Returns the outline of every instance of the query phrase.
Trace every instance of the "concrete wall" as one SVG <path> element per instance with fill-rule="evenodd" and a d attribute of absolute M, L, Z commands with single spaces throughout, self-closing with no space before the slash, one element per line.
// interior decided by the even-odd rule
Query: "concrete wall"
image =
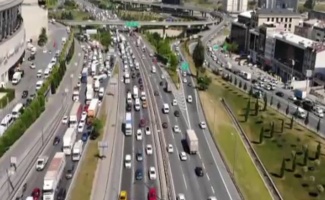
<path fill-rule="evenodd" d="M 26 39 L 28 40 L 30 39 L 37 40 L 42 28 L 46 28 L 47 31 L 48 29 L 48 11 L 38 6 L 37 0 L 24 0 L 24 2 L 22 5 L 22 16 L 24 20 L 26 31 Z"/>
<path fill-rule="evenodd" d="M 10 68 L 17 63 L 17 62 L 21 57 L 25 50 L 26 43 L 24 23 L 23 23 L 19 29 L 9 38 L 0 44 L 0 80 L 1 84 L 8 82 L 8 72 L 9 68 Z"/>

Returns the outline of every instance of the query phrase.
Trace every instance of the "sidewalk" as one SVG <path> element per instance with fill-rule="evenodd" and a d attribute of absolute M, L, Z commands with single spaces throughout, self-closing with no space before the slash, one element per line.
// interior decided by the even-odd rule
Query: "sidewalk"
<path fill-rule="evenodd" d="M 104 158 L 98 161 L 97 167 L 92 187 L 91 200 L 104 200 L 107 194 L 107 187 L 109 178 L 110 166 L 112 161 L 111 157 L 112 157 L 115 138 L 117 131 L 118 126 L 116 126 L 117 122 L 118 103 L 118 96 L 119 92 L 118 81 L 119 81 L 117 76 L 114 76 L 110 81 L 106 94 L 110 94 L 112 95 L 107 95 L 103 103 L 104 104 L 109 105 L 108 109 L 108 114 L 105 125 L 103 138 L 102 141 L 107 143 L 108 147 L 103 152 Z"/>

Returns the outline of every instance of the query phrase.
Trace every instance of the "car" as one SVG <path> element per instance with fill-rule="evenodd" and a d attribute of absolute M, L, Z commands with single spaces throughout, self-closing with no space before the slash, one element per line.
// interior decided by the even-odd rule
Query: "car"
<path fill-rule="evenodd" d="M 31 63 L 30 67 L 31 69 L 35 69 L 36 67 L 34 63 Z"/>
<path fill-rule="evenodd" d="M 77 85 L 78 88 L 80 88 L 81 84 L 81 82 L 78 82 Z"/>
<path fill-rule="evenodd" d="M 174 111 L 174 113 L 175 117 L 179 117 L 180 116 L 180 112 L 178 110 Z"/>
<path fill-rule="evenodd" d="M 147 108 L 148 107 L 147 102 L 145 99 L 143 102 L 142 100 L 142 106 L 143 108 Z"/>
<path fill-rule="evenodd" d="M 68 117 L 69 116 L 65 115 L 62 120 L 63 125 L 64 124 L 67 124 L 68 122 Z"/>
<path fill-rule="evenodd" d="M 284 93 L 279 91 L 280 92 L 276 92 L 275 94 L 280 97 L 283 97 L 284 95 Z"/>
<path fill-rule="evenodd" d="M 146 135 L 150 135 L 151 134 L 149 126 L 148 125 L 145 129 L 145 133 Z"/>
<path fill-rule="evenodd" d="M 28 97 L 28 91 L 26 90 L 24 90 L 22 94 L 22 98 L 24 99 Z"/>
<path fill-rule="evenodd" d="M 154 91 L 154 96 L 159 96 L 159 92 L 158 91 Z"/>
<path fill-rule="evenodd" d="M 65 178 L 68 180 L 72 178 L 73 176 L 74 166 L 71 167 L 71 168 L 66 171 Z"/>
<path fill-rule="evenodd" d="M 132 75 L 132 78 L 135 78 L 136 76 L 136 74 L 134 72 Z"/>
<path fill-rule="evenodd" d="M 142 92 L 144 90 L 144 86 L 143 85 L 139 85 L 141 86 L 139 87 Z"/>
<path fill-rule="evenodd" d="M 206 122 L 203 121 L 199 123 L 200 128 L 202 129 L 206 129 L 207 125 L 206 126 Z"/>
<path fill-rule="evenodd" d="M 184 83 L 187 83 L 187 79 L 185 77 L 183 80 Z"/>
<path fill-rule="evenodd" d="M 173 131 L 176 133 L 180 133 L 181 131 L 178 125 L 176 125 L 173 127 Z"/>
<path fill-rule="evenodd" d="M 161 79 L 165 79 L 165 77 L 162 73 L 161 78 Z"/>
<path fill-rule="evenodd" d="M 138 71 L 137 76 L 138 77 L 140 77 L 140 73 Z"/>
<path fill-rule="evenodd" d="M 127 200 L 127 191 L 123 191 L 125 190 L 121 191 L 119 196 L 119 200 Z"/>
<path fill-rule="evenodd" d="M 214 196 L 210 196 L 210 198 L 209 196 L 207 200 L 216 200 L 218 199 Z"/>
<path fill-rule="evenodd" d="M 77 129 L 78 133 L 82 133 L 84 129 L 84 123 L 80 123 L 79 122 L 78 127 Z"/>
<path fill-rule="evenodd" d="M 162 86 L 164 86 L 164 82 L 162 81 L 160 81 L 159 85 Z"/>
<path fill-rule="evenodd" d="M 148 196 L 148 200 L 157 200 L 158 199 L 157 195 L 156 188 L 149 188 Z"/>
<path fill-rule="evenodd" d="M 132 112 L 132 106 L 129 104 L 127 104 L 126 109 L 126 111 L 130 112 L 131 110 Z"/>
<path fill-rule="evenodd" d="M 173 99 L 172 104 L 173 106 L 177 106 L 177 100 L 175 99 Z"/>
<path fill-rule="evenodd" d="M 37 72 L 36 76 L 37 78 L 41 78 L 43 74 L 42 68 L 41 70 L 40 68 Z"/>
<path fill-rule="evenodd" d="M 141 169 L 137 169 L 135 173 L 135 179 L 138 180 L 142 180 L 143 178 L 143 170 Z"/>
<path fill-rule="evenodd" d="M 141 129 L 138 129 L 136 133 L 136 139 L 138 140 L 142 140 L 142 133 Z"/>
<path fill-rule="evenodd" d="M 81 137 L 81 140 L 84 142 L 86 142 L 88 138 L 88 133 L 83 133 Z"/>
<path fill-rule="evenodd" d="M 32 196 L 34 200 L 40 200 L 41 198 L 41 189 L 39 188 L 34 188 L 31 194 L 31 196 Z"/>
<path fill-rule="evenodd" d="M 192 96 L 190 95 L 188 95 L 187 99 L 188 103 L 192 103 Z"/>
<path fill-rule="evenodd" d="M 152 155 L 153 153 L 153 149 L 151 144 L 147 144 L 146 147 L 146 151 L 147 155 Z"/>
<path fill-rule="evenodd" d="M 203 177 L 204 176 L 204 172 L 202 167 L 196 167 L 195 170 L 196 175 L 200 177 Z"/>
<path fill-rule="evenodd" d="M 146 124 L 145 119 L 141 119 L 139 125 L 140 129 L 141 128 L 145 127 Z"/>
<path fill-rule="evenodd" d="M 60 138 L 57 136 L 56 136 L 53 141 L 53 145 L 55 146 L 59 144 L 60 142 Z"/>
<path fill-rule="evenodd" d="M 182 161 L 186 161 L 187 160 L 187 156 L 185 152 L 180 152 L 179 157 L 180 155 L 180 160 Z"/>
<path fill-rule="evenodd" d="M 151 166 L 149 169 L 149 179 L 152 180 L 156 180 L 157 177 L 155 167 Z"/>
<path fill-rule="evenodd" d="M 140 162 L 143 161 L 143 156 L 141 151 L 140 151 L 136 153 L 136 160 Z"/>
<path fill-rule="evenodd" d="M 166 129 L 168 128 L 168 123 L 167 122 L 163 122 L 162 125 L 163 128 Z"/>
<path fill-rule="evenodd" d="M 139 78 L 138 82 L 139 84 L 143 84 L 143 82 L 142 78 Z"/>
<path fill-rule="evenodd" d="M 169 153 L 173 153 L 174 151 L 172 144 L 168 144 L 167 149 L 168 154 Z"/>
<path fill-rule="evenodd" d="M 293 95 L 289 96 L 288 99 L 292 101 L 296 101 L 298 99 Z"/>
<path fill-rule="evenodd" d="M 58 193 L 57 196 L 57 200 L 65 200 L 66 198 L 66 189 L 62 188 L 61 188 Z"/>
<path fill-rule="evenodd" d="M 185 195 L 181 193 L 178 194 L 176 199 L 179 200 L 185 200 Z"/>

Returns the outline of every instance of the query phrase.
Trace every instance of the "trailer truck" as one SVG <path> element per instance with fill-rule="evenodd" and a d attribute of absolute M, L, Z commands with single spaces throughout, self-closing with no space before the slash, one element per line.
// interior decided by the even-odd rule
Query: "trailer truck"
<path fill-rule="evenodd" d="M 76 141 L 77 133 L 75 128 L 68 128 L 65 133 L 63 137 L 63 151 L 65 154 L 66 155 L 70 155 L 72 154 L 72 150 L 74 145 Z"/>
<path fill-rule="evenodd" d="M 62 177 L 66 164 L 66 160 L 65 156 L 63 152 L 57 152 L 54 156 L 44 177 L 43 186 L 43 191 L 42 189 L 43 195 L 43 199 L 46 200 L 54 200 L 55 198 L 55 194 L 58 188 L 59 183 Z"/>
<path fill-rule="evenodd" d="M 72 161 L 79 161 L 81 157 L 83 150 L 83 142 L 84 141 L 81 140 L 77 141 L 74 145 L 72 152 Z"/>
<path fill-rule="evenodd" d="M 131 112 L 127 112 L 126 114 L 125 125 L 125 135 L 127 136 L 131 136 L 132 134 L 132 116 Z"/>
<path fill-rule="evenodd" d="M 69 119 L 69 127 L 72 128 L 77 128 L 78 124 L 78 122 L 80 118 L 82 111 L 82 107 L 80 103 L 81 102 L 74 102 L 74 103 L 70 112 Z"/>
<path fill-rule="evenodd" d="M 199 148 L 198 139 L 194 130 L 190 129 L 189 128 L 186 132 L 186 139 L 190 155 L 191 154 L 195 154 L 197 153 Z"/>
<path fill-rule="evenodd" d="M 98 103 L 99 101 L 96 97 L 94 100 L 93 98 L 90 102 L 87 112 L 87 124 L 90 125 L 91 125 L 96 116 L 98 107 Z"/>
<path fill-rule="evenodd" d="M 94 95 L 94 91 L 92 85 L 93 84 L 87 84 L 86 91 L 86 102 L 84 103 L 89 104 L 92 99 L 93 99 Z"/>

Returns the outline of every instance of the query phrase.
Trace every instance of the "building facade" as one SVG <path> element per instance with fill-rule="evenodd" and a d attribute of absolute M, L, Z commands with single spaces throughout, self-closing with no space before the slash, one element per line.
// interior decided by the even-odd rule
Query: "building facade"
<path fill-rule="evenodd" d="M 222 3 L 222 4 L 224 11 L 231 13 L 238 13 L 247 11 L 248 5 L 248 0 L 223 0 Z"/>
<path fill-rule="evenodd" d="M 0 65 L 0 83 L 3 87 L 11 78 L 15 67 L 19 65 L 24 55 L 25 50 L 26 32 L 25 34 L 24 22 L 21 13 L 21 8 L 22 0 L 12 0 L 8 1 L 1 1 L 0 4 Z"/>
<path fill-rule="evenodd" d="M 181 1 L 179 0 L 162 0 L 161 2 L 164 4 L 180 5 L 181 3 Z"/>
<path fill-rule="evenodd" d="M 258 0 L 258 6 L 259 8 L 270 9 L 287 9 L 295 11 L 297 11 L 298 5 L 298 0 Z"/>

